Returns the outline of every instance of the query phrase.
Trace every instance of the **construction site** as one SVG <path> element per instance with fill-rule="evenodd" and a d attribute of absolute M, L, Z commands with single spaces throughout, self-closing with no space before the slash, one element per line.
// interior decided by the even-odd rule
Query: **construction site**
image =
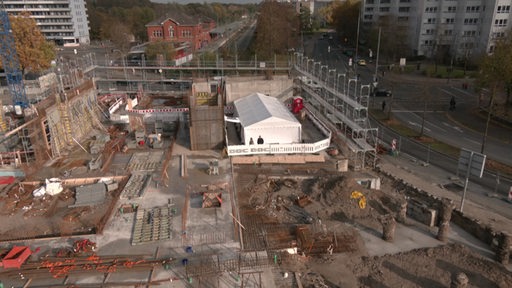
<path fill-rule="evenodd" d="M 9 287 L 418 287 L 511 287 L 509 220 L 495 215 L 473 218 L 456 210 L 452 201 L 395 176 L 380 165 L 361 169 L 333 125 L 307 103 L 297 108 L 293 101 L 304 94 L 301 82 L 289 76 L 262 76 L 192 80 L 185 93 L 158 94 L 141 91 L 134 95 L 118 93 L 98 95 L 94 80 L 81 71 L 71 71 L 53 77 L 54 93 L 31 107 L 23 118 L 4 116 L 1 161 L 2 181 L 0 199 L 1 283 Z M 261 123 L 252 131 L 241 99 L 251 99 L 247 109 L 258 112 L 259 102 L 300 110 L 285 122 Z M 297 120 L 300 137 L 291 144 L 277 144 L 275 139 L 294 129 Z M 267 94 L 280 101 L 268 102 Z M 254 144 L 249 139 L 265 138 Z M 491 227 L 485 219 L 493 218 Z"/>
<path fill-rule="evenodd" d="M 2 53 L 9 91 L 2 92 L 3 113 L 0 118 L 0 283 L 2 287 L 396 287 L 512 287 L 510 252 L 512 230 L 510 220 L 470 203 L 465 213 L 455 209 L 452 192 L 418 179 L 405 179 L 378 154 L 377 129 L 368 126 L 368 95 L 362 95 L 357 99 L 341 94 L 307 69 L 311 59 L 301 59 L 287 75 L 275 75 L 270 70 L 248 76 L 179 79 L 180 91 L 147 92 L 142 85 L 136 93 L 100 93 L 92 69 L 82 69 L 75 59 L 60 59 L 54 72 L 23 84 L 16 57 L 9 59 Z M 127 80 L 125 66 L 116 71 Z M 3 36 L 10 30 L 3 26 Z"/>

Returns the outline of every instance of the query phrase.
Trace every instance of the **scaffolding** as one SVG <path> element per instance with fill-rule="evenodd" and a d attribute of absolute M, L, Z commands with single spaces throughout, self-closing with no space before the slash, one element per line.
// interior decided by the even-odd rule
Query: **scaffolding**
<path fill-rule="evenodd" d="M 328 70 L 326 65 L 322 66 L 320 62 L 314 62 L 311 70 L 309 64 L 313 59 L 298 56 L 294 68 L 297 73 L 317 83 L 315 87 L 306 83 L 306 81 L 298 81 L 294 82 L 302 91 L 302 95 L 305 99 L 306 107 L 323 121 L 330 124 L 334 131 L 333 140 L 348 150 L 348 157 L 354 169 L 359 170 L 375 166 L 377 158 L 376 150 L 378 129 L 370 126 L 368 110 L 370 97 L 370 85 L 362 85 L 356 74 L 352 79 L 348 73 L 338 75 L 334 69 Z M 319 70 L 314 67 L 320 66 Z"/>

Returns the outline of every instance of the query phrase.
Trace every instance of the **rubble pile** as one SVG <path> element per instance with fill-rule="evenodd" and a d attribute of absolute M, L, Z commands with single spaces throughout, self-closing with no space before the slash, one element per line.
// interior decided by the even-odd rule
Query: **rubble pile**
<path fill-rule="evenodd" d="M 354 274 L 360 281 L 360 287 L 375 287 L 376 282 L 383 287 L 449 287 L 453 276 L 463 272 L 470 276 L 468 287 L 512 287 L 512 274 L 504 267 L 473 252 L 467 247 L 460 244 L 449 244 L 432 248 L 414 250 L 397 254 L 366 258 L 355 266 L 353 270 Z M 420 277 L 414 275 L 422 275 Z"/>

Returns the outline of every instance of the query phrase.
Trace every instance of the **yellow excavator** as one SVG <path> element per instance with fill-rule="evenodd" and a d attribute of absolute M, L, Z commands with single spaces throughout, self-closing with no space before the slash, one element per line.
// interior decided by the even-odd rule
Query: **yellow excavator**
<path fill-rule="evenodd" d="M 366 198 L 361 192 L 357 191 L 353 191 L 351 194 L 351 199 L 359 199 L 358 204 L 361 209 L 365 209 L 366 205 Z"/>

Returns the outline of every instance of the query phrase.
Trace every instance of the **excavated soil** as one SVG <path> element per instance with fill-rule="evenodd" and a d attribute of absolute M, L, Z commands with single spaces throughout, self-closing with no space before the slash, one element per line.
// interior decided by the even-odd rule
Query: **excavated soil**
<path fill-rule="evenodd" d="M 290 263 L 284 262 L 281 266 L 281 276 L 276 276 L 279 287 L 299 287 L 296 278 L 300 279 L 302 287 L 450 287 L 451 283 L 461 272 L 468 277 L 468 287 L 512 287 L 512 274 L 502 265 L 488 259 L 459 244 L 447 244 L 432 248 L 418 249 L 400 253 L 369 257 L 358 229 L 363 229 L 379 236 L 382 232 L 382 220 L 384 216 L 397 217 L 400 205 L 406 200 L 403 195 L 391 192 L 396 190 L 395 182 L 389 179 L 384 179 L 380 190 L 370 189 L 367 183 L 356 183 L 357 173 L 328 173 L 318 169 L 319 175 L 310 174 L 299 176 L 292 176 L 286 168 L 284 173 L 268 173 L 276 171 L 254 167 L 243 167 L 236 173 L 237 181 L 238 201 L 241 213 L 250 211 L 252 221 L 248 221 L 248 231 L 251 225 L 258 225 L 260 230 L 266 224 L 270 223 L 286 227 L 297 225 L 309 227 L 312 232 L 331 232 L 341 234 L 353 233 L 353 237 L 345 238 L 349 243 L 344 243 L 346 247 L 331 254 L 327 251 L 320 253 L 308 253 L 299 249 L 299 256 Z M 278 279 L 289 272 L 296 274 L 293 280 Z M 353 198 L 355 190 L 365 197 L 365 203 L 360 203 L 361 197 Z M 290 233 L 289 237 L 278 238 L 289 243 L 296 234 Z"/>

